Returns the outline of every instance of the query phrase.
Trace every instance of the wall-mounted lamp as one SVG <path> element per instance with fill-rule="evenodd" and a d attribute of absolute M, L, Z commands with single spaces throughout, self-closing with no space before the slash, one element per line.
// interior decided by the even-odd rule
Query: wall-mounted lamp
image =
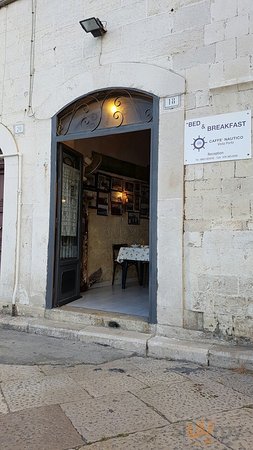
<path fill-rule="evenodd" d="M 92 17 L 91 18 L 85 19 L 79 22 L 82 27 L 87 33 L 91 32 L 94 37 L 96 37 L 103 36 L 106 32 L 107 31 L 102 23 L 98 18 Z"/>
<path fill-rule="evenodd" d="M 122 194 L 122 203 L 124 204 L 128 203 L 128 196 L 126 191 L 123 191 Z"/>

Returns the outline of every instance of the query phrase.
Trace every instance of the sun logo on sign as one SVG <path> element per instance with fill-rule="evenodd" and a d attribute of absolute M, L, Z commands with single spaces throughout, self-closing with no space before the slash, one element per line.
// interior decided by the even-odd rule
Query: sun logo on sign
<path fill-rule="evenodd" d="M 198 138 L 193 139 L 193 143 L 190 145 L 193 145 L 194 149 L 195 150 L 201 151 L 199 150 L 204 149 L 205 149 L 205 145 L 207 142 L 206 143 L 205 138 L 203 138 L 199 136 L 198 137 Z"/>

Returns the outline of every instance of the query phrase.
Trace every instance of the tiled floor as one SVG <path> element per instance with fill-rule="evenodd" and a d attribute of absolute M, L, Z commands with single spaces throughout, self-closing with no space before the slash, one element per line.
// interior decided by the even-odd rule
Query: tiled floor
<path fill-rule="evenodd" d="M 102 311 L 119 313 L 143 317 L 148 317 L 149 311 L 149 291 L 147 287 L 142 287 L 135 284 L 129 284 L 124 291 L 120 286 L 110 286 L 93 288 L 83 294 L 81 298 L 71 303 L 71 307 L 92 309 Z"/>

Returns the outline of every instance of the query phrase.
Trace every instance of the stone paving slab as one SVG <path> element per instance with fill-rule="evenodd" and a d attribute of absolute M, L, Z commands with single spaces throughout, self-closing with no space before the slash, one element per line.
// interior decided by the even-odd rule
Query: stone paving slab
<path fill-rule="evenodd" d="M 88 370 L 84 371 L 78 368 L 77 367 L 75 371 L 69 372 L 69 376 L 82 387 L 92 396 L 96 397 L 100 397 L 105 395 L 116 394 L 126 391 L 134 392 L 146 387 L 147 385 L 124 373 L 115 364 L 115 368 L 105 368 L 100 366 L 94 367 Z"/>
<path fill-rule="evenodd" d="M 186 362 L 135 356 L 126 351 L 112 349 L 103 345 L 85 344 L 58 339 L 1 330 L 1 349 L 6 366 L 1 359 L 0 372 L 0 443 L 0 450 L 94 450 L 98 449 L 147 450 L 185 450 L 197 448 L 248 450 L 253 448 L 253 417 L 252 374 L 216 368 L 210 368 Z M 39 361 L 41 365 L 30 365 Z"/>
<path fill-rule="evenodd" d="M 176 364 L 162 360 L 154 360 L 141 357 L 132 357 L 134 358 L 123 359 L 95 366 L 88 366 L 64 367 L 62 373 L 68 374 L 73 380 L 81 385 L 91 396 L 98 397 L 105 395 L 114 394 L 126 391 L 134 392 L 141 389 L 159 382 L 166 382 L 167 384 L 177 382 L 185 382 L 185 377 L 169 369 Z"/>
<path fill-rule="evenodd" d="M 39 380 L 28 380 L 17 382 L 6 382 L 2 383 L 2 392 L 11 411 L 18 411 L 24 409 L 46 405 L 55 404 L 74 401 L 87 400 L 90 398 L 88 394 L 78 384 L 74 383 L 72 379 L 66 375 L 57 375 L 55 376 L 47 376 Z"/>
<path fill-rule="evenodd" d="M 6 416 L 0 416 L 0 441 L 2 450 L 62 450 L 68 448 L 80 446 L 85 443 L 66 417 L 59 406 L 48 406 L 46 407 L 36 408 L 9 414 Z"/>
<path fill-rule="evenodd" d="M 136 357 L 129 358 L 131 359 L 110 362 L 105 364 L 101 368 L 109 370 L 124 370 L 125 373 L 145 384 L 151 386 L 160 382 L 165 382 L 169 383 L 174 382 L 181 382 L 185 381 L 185 377 L 175 371 L 170 369 L 174 368 L 178 366 L 178 362 L 173 361 L 159 360 L 154 359 L 150 358 Z"/>
<path fill-rule="evenodd" d="M 253 446 L 253 410 L 249 408 L 243 408 L 230 411 L 225 411 L 220 413 L 216 415 L 211 415 L 205 418 L 203 422 L 206 424 L 211 423 L 213 424 L 213 429 L 212 433 L 214 437 L 218 439 L 230 448 L 234 450 L 252 450 Z"/>
<path fill-rule="evenodd" d="M 39 368 L 40 367 L 34 366 L 14 365 L 10 365 L 0 364 L 0 383 L 6 381 L 17 380 L 21 380 L 25 379 L 30 378 L 36 379 L 45 377 L 44 376 L 44 375 Z"/>
<path fill-rule="evenodd" d="M 0 417 L 2 413 L 3 414 L 7 414 L 8 412 L 8 408 L 3 395 L 0 389 Z"/>
<path fill-rule="evenodd" d="M 39 365 L 40 371 L 46 375 L 48 375 L 52 376 L 61 374 L 70 375 L 74 372 L 80 370 L 84 375 L 86 372 L 89 368 L 91 369 L 97 367 L 97 365 L 93 364 L 61 364 L 57 365 L 53 364 L 52 365 L 48 364 L 44 365 Z"/>
<path fill-rule="evenodd" d="M 203 434 L 201 429 L 191 422 L 187 423 L 184 423 L 169 425 L 162 428 L 150 430 L 144 432 L 140 432 L 124 437 L 119 437 L 102 442 L 98 442 L 90 445 L 81 447 L 79 450 L 164 450 L 191 450 L 195 448 L 215 450 L 227 450 L 228 447 L 220 443 L 213 437 L 207 434 Z M 191 432 L 189 432 L 189 427 L 192 427 L 194 436 L 191 437 Z"/>
<path fill-rule="evenodd" d="M 147 407 L 145 404 L 130 393 L 125 393 L 118 396 L 106 396 L 95 399 L 91 399 L 84 402 L 79 402 L 63 404 L 61 406 L 63 410 L 74 426 L 87 442 L 92 442 L 127 433 L 132 433 L 157 427 L 167 425 L 168 422 L 164 419 L 151 408 Z"/>
<path fill-rule="evenodd" d="M 253 399 L 243 394 L 234 391 L 228 387 L 226 387 L 221 384 L 211 381 L 208 383 L 199 384 L 186 381 L 183 383 L 176 383 L 166 386 L 165 384 L 157 385 L 140 391 L 134 394 L 148 405 L 150 405 L 165 416 L 171 422 L 175 422 L 181 420 L 193 419 L 202 415 L 213 414 L 220 411 L 238 408 L 253 404 Z"/>
<path fill-rule="evenodd" d="M 177 367 L 173 370 L 183 375 L 188 379 L 190 379 L 195 382 L 206 383 L 213 381 L 220 383 L 231 388 L 236 391 L 249 396 L 253 396 L 253 373 L 242 373 L 231 370 L 218 369 L 214 368 L 207 368 L 199 367 L 195 368 L 183 367 Z"/>

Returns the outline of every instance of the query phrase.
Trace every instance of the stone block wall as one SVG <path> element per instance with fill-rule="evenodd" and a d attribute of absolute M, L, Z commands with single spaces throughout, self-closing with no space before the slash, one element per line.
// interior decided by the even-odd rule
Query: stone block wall
<path fill-rule="evenodd" d="M 12 131 L 14 123 L 25 123 L 25 134 L 14 138 L 23 157 L 21 268 L 20 279 L 20 298 L 23 304 L 44 306 L 47 275 L 47 251 L 49 227 L 51 140 L 51 118 L 60 108 L 93 90 L 116 86 L 122 79 L 129 80 L 121 85 L 154 92 L 158 96 L 181 93 L 167 84 L 155 76 L 158 67 L 171 76 L 175 74 L 186 81 L 186 91 L 179 108 L 171 111 L 164 111 L 162 97 L 160 104 L 159 133 L 158 204 L 158 320 L 159 324 L 206 330 L 229 336 L 253 337 L 253 306 L 252 281 L 253 277 L 252 218 L 253 168 L 252 160 L 202 164 L 185 167 L 185 185 L 183 181 L 183 133 L 184 119 L 250 109 L 253 104 L 253 1 L 249 0 L 106 0 L 97 1 L 62 0 L 60 9 L 58 0 L 38 0 L 36 11 L 35 38 L 31 46 L 32 13 L 30 0 L 18 0 L 0 9 L 0 121 Z M 84 33 L 78 21 L 92 15 L 107 23 L 108 31 L 101 40 Z M 136 81 L 137 66 L 142 64 L 143 75 Z M 182 227 L 184 218 L 184 242 L 182 255 Z"/>
<path fill-rule="evenodd" d="M 211 331 L 215 334 L 230 337 L 242 337 L 253 338 L 253 236 L 252 232 L 253 196 L 253 164 L 252 160 L 231 161 L 185 166 L 185 211 L 184 234 L 184 324 L 186 328 Z M 204 44 L 209 55 L 209 64 L 205 59 L 204 64 L 187 68 L 186 118 L 251 109 L 253 104 L 252 62 L 253 48 L 252 22 L 253 14 L 253 2 L 246 0 L 210 1 L 210 22 L 203 27 Z M 198 69 L 201 73 L 199 85 L 198 81 Z"/>

